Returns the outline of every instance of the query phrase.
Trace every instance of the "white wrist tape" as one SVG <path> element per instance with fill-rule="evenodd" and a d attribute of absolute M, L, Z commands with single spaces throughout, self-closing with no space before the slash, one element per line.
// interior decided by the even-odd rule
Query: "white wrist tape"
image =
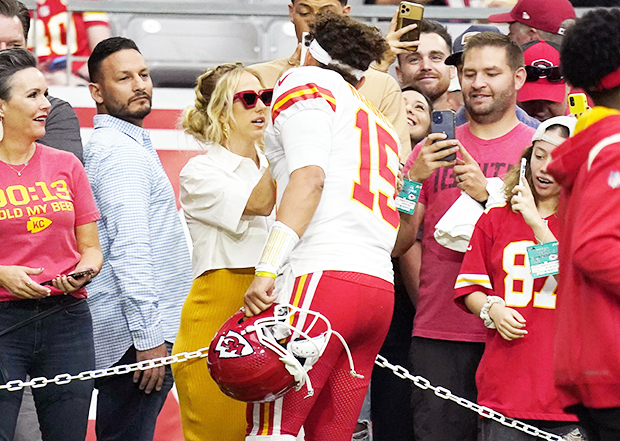
<path fill-rule="evenodd" d="M 498 296 L 488 296 L 484 304 L 481 309 L 479 317 L 484 320 L 485 326 L 490 329 L 496 329 L 496 325 L 490 317 L 489 315 L 489 311 L 492 305 L 496 303 L 501 304 L 499 305 L 506 306 L 505 300 Z"/>
<path fill-rule="evenodd" d="M 276 274 L 282 266 L 287 260 L 292 250 L 299 241 L 299 238 L 295 231 L 280 221 L 276 221 L 270 229 L 268 240 L 264 246 L 260 260 L 255 269 L 256 273 L 260 271 Z"/>

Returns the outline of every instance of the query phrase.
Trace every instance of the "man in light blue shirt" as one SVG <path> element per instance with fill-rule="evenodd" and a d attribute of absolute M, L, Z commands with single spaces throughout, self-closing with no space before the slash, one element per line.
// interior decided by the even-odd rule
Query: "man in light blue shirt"
<path fill-rule="evenodd" d="M 179 324 L 182 305 L 191 285 L 191 262 L 177 211 L 173 190 L 150 140 L 148 132 L 142 128 L 144 119 L 151 111 L 152 82 L 145 62 L 134 42 L 121 37 L 113 37 L 98 43 L 87 63 L 91 79 L 90 92 L 97 105 L 97 114 L 94 118 L 94 132 L 84 150 L 85 165 L 101 218 L 98 225 L 105 266 L 89 288 L 89 303 L 93 319 L 97 369 L 169 355 Z M 173 383 L 170 366 L 95 380 L 98 394 L 96 430 L 98 440 L 147 441 L 152 440 L 158 414 Z"/>

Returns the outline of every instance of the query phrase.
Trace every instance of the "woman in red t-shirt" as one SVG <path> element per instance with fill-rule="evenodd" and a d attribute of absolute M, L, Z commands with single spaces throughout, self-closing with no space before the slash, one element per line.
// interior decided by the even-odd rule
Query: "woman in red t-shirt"
<path fill-rule="evenodd" d="M 552 276 L 533 278 L 528 259 L 528 247 L 555 241 L 558 223 L 556 213 L 561 186 L 546 172 L 551 159 L 551 152 L 572 133 L 576 120 L 562 115 L 545 121 L 534 134 L 532 145 L 525 150 L 522 156 L 526 160 L 525 177 L 521 178 L 519 167 L 513 168 L 505 177 L 506 204 L 487 210 L 477 222 L 457 279 L 455 300 L 459 305 L 484 319 L 488 332 L 484 353 L 476 373 L 476 383 L 478 390 L 478 403 L 510 417 L 519 419 L 540 429 L 560 435 L 579 434 L 576 417 L 564 411 L 558 400 L 553 381 L 553 320 L 556 301 L 556 279 Z M 484 441 L 507 440 L 529 440 L 531 436 L 487 419 L 482 419 L 478 439 Z"/>
<path fill-rule="evenodd" d="M 13 380 L 25 380 L 27 376 L 52 378 L 59 374 L 75 374 L 94 369 L 94 350 L 91 319 L 84 287 L 100 270 L 103 260 L 99 244 L 96 223 L 99 217 L 85 172 L 80 162 L 73 154 L 53 149 L 36 143 L 45 133 L 45 122 L 50 109 L 45 78 L 36 67 L 36 58 L 24 49 L 11 49 L 0 52 L 0 378 L 0 385 Z M 85 439 L 93 380 L 32 388 L 43 437 L 49 440 L 81 440 Z M 12 439 L 23 391 L 0 390 L 0 439 Z"/>

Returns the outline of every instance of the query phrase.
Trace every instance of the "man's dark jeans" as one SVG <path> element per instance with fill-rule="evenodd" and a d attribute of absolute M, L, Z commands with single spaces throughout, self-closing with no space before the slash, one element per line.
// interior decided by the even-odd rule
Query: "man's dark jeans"
<path fill-rule="evenodd" d="M 144 393 L 133 381 L 133 372 L 121 375 L 100 378 L 95 381 L 95 386 L 98 390 L 96 426 L 97 441 L 152 441 L 155 429 L 156 421 L 168 394 L 173 385 L 172 371 L 168 364 L 164 381 L 161 391 L 154 390 L 149 394 Z M 132 345 L 115 366 L 136 363 L 136 348 Z M 172 349 L 172 343 L 165 342 L 169 353 Z"/>

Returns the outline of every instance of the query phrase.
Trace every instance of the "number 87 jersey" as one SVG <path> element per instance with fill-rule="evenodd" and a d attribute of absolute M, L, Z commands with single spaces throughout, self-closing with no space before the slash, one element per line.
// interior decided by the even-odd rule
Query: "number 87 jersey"
<path fill-rule="evenodd" d="M 394 245 L 399 224 L 399 216 L 394 201 L 399 164 L 398 154 L 400 147 L 396 131 L 387 119 L 336 72 L 312 65 L 288 70 L 275 86 L 271 118 L 265 134 L 265 153 L 271 164 L 271 172 L 277 183 L 279 205 L 291 173 L 306 166 L 318 166 L 325 172 L 325 182 L 319 205 L 307 229 L 290 256 L 291 267 L 295 276 L 323 270 L 360 272 L 393 282 L 390 254 Z"/>

